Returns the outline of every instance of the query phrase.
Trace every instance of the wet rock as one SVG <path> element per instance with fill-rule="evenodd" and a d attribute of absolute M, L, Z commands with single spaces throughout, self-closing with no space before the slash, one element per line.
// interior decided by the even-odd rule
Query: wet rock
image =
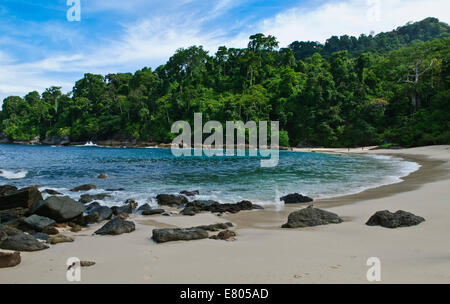
<path fill-rule="evenodd" d="M 115 217 L 115 218 L 119 218 L 120 219 L 125 220 L 129 218 L 129 214 L 121 212 L 119 212 Z"/>
<path fill-rule="evenodd" d="M 236 233 L 236 232 L 228 230 L 227 230 L 219 232 L 217 235 L 215 235 L 210 237 L 210 239 L 223 240 L 234 240 L 237 234 Z"/>
<path fill-rule="evenodd" d="M 4 225 L 0 225 L 0 249 L 8 250 L 21 251 L 36 251 L 46 249 L 49 247 L 40 242 L 34 237 L 19 230 L 15 228 L 8 227 Z"/>
<path fill-rule="evenodd" d="M 103 200 L 107 198 L 111 198 L 112 197 L 110 194 L 106 193 L 101 193 L 103 194 L 97 194 L 93 195 L 89 194 L 83 194 L 78 201 L 84 204 L 90 203 L 97 200 Z"/>
<path fill-rule="evenodd" d="M 0 186 L 0 196 L 3 196 L 9 193 L 17 191 L 18 189 L 17 187 L 10 185 L 2 185 L 4 186 Z"/>
<path fill-rule="evenodd" d="M 294 194 L 290 194 L 280 198 L 281 201 L 284 201 L 285 204 L 291 204 L 308 203 L 313 202 L 313 199 L 309 197 L 301 195 L 301 194 L 296 193 Z"/>
<path fill-rule="evenodd" d="M 186 216 L 195 216 L 196 214 L 195 208 L 191 206 L 192 207 L 187 207 L 183 210 L 182 210 L 181 214 L 185 215 Z"/>
<path fill-rule="evenodd" d="M 0 268 L 5 268 L 14 267 L 20 264 L 21 263 L 21 259 L 20 252 L 9 253 L 1 252 L 0 253 Z"/>
<path fill-rule="evenodd" d="M 72 237 L 61 234 L 57 234 L 59 235 L 50 236 L 48 240 L 47 239 L 47 243 L 54 245 L 59 243 L 72 242 L 75 240 Z"/>
<path fill-rule="evenodd" d="M 83 227 L 87 227 L 88 225 L 93 224 L 99 222 L 99 220 L 100 216 L 98 212 L 92 211 L 86 215 L 82 215 L 72 220 L 72 224 L 79 225 Z"/>
<path fill-rule="evenodd" d="M 165 194 L 161 194 L 157 196 L 157 200 L 159 205 L 176 207 L 182 205 L 187 204 L 188 202 L 187 198 L 185 196 L 181 195 L 173 195 Z"/>
<path fill-rule="evenodd" d="M 160 243 L 183 240 L 184 241 L 192 240 L 205 239 L 209 236 L 207 231 L 202 229 L 196 228 L 189 229 L 153 229 L 152 239 L 158 243 Z"/>
<path fill-rule="evenodd" d="M 24 208 L 15 208 L 11 209 L 0 211 L 0 223 L 6 223 L 8 222 L 17 220 L 25 216 L 26 212 L 27 214 L 28 209 Z"/>
<path fill-rule="evenodd" d="M 137 209 L 137 212 L 149 211 L 152 210 L 152 207 L 147 203 L 141 206 Z"/>
<path fill-rule="evenodd" d="M 138 203 L 135 201 L 131 199 L 128 199 L 124 204 L 124 206 L 122 206 L 116 209 L 118 213 L 125 213 L 129 214 L 133 213 L 134 210 L 138 207 Z"/>
<path fill-rule="evenodd" d="M 133 222 L 124 220 L 119 218 L 115 218 L 107 223 L 105 225 L 95 232 L 95 234 L 106 235 L 119 235 L 125 233 L 129 233 L 135 230 L 135 225 Z"/>
<path fill-rule="evenodd" d="M 63 194 L 51 189 L 46 189 L 42 192 L 49 194 L 50 195 L 63 195 Z"/>
<path fill-rule="evenodd" d="M 253 204 L 252 207 L 253 210 L 264 210 L 264 207 L 261 206 L 256 204 Z"/>
<path fill-rule="evenodd" d="M 223 212 L 237 213 L 244 210 L 252 210 L 253 208 L 253 204 L 249 201 L 242 201 L 235 204 L 215 204 L 211 205 L 210 210 L 211 212 L 216 213 L 225 213 Z"/>
<path fill-rule="evenodd" d="M 10 192 L 6 192 L 6 194 L 0 197 L 0 210 L 4 210 L 16 208 L 30 208 L 38 202 L 42 200 L 43 198 L 39 190 L 35 187 L 29 187 Z"/>
<path fill-rule="evenodd" d="M 69 191 L 75 192 L 86 191 L 87 191 L 98 188 L 94 185 L 90 184 L 85 184 L 87 185 L 82 185 L 74 188 Z"/>
<path fill-rule="evenodd" d="M 234 226 L 233 225 L 231 222 L 226 222 L 228 223 L 221 223 L 209 225 L 206 225 L 194 227 L 192 228 L 197 228 L 202 229 L 208 231 L 214 232 L 227 229 Z"/>
<path fill-rule="evenodd" d="M 424 218 L 405 211 L 400 210 L 394 213 L 390 212 L 386 210 L 384 211 L 380 211 L 375 213 L 368 221 L 365 225 L 372 226 L 381 226 L 386 228 L 390 228 L 392 229 L 402 227 L 406 227 L 418 225 L 426 220 Z"/>
<path fill-rule="evenodd" d="M 39 232 L 43 231 L 46 228 L 52 226 L 56 223 L 55 221 L 49 218 L 41 216 L 35 214 L 23 219 L 22 222 L 30 228 L 35 230 Z"/>
<path fill-rule="evenodd" d="M 189 197 L 192 197 L 200 194 L 199 190 L 189 191 L 186 190 L 182 191 L 179 193 Z"/>
<path fill-rule="evenodd" d="M 110 192 L 123 191 L 126 189 L 122 188 L 118 188 L 116 189 L 106 189 L 106 191 Z"/>
<path fill-rule="evenodd" d="M 109 177 L 105 174 L 99 174 L 98 177 L 100 179 L 106 179 Z"/>
<path fill-rule="evenodd" d="M 45 200 L 37 203 L 29 210 L 28 214 L 35 214 L 47 217 L 52 219 L 58 222 L 66 222 L 79 216 L 84 213 L 84 205 L 81 203 L 75 201 L 67 196 L 51 196 Z"/>
<path fill-rule="evenodd" d="M 291 213 L 288 218 L 288 222 L 281 227 L 283 228 L 300 228 L 316 226 L 332 224 L 338 224 L 343 222 L 341 218 L 336 214 L 309 206 L 310 207 Z"/>
<path fill-rule="evenodd" d="M 111 208 L 104 206 L 96 206 L 89 211 L 89 214 L 94 212 L 98 214 L 98 216 L 97 221 L 100 222 L 111 219 L 113 212 L 111 209 Z"/>

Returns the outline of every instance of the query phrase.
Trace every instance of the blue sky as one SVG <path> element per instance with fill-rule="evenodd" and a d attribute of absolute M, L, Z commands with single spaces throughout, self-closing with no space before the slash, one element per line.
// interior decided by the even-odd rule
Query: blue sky
<path fill-rule="evenodd" d="M 71 90 L 73 83 L 87 72 L 104 74 L 119 72 L 132 72 L 145 66 L 156 67 L 165 62 L 178 48 L 202 44 L 212 55 L 221 44 L 231 47 L 245 47 L 249 36 L 259 32 L 275 35 L 283 47 L 296 40 L 307 40 L 322 41 L 333 35 L 370 33 L 391 30 L 410 21 L 417 21 L 430 16 L 437 17 L 443 21 L 450 22 L 450 5 L 448 0 L 240 0 L 81 0 L 81 22 L 69 22 L 65 16 L 69 7 L 65 0 L 0 0 L 0 103 L 6 96 L 15 95 L 22 96 L 33 89 L 41 92 L 52 85 L 61 86 L 66 92 Z"/>

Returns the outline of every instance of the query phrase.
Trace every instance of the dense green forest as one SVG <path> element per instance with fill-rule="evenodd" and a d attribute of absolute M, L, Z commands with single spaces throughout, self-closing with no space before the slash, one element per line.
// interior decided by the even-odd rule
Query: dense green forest
<path fill-rule="evenodd" d="M 247 48 L 241 49 L 222 47 L 212 56 L 200 46 L 179 49 L 167 62 L 154 70 L 146 67 L 134 73 L 99 75 L 87 74 L 74 85 L 72 92 L 65 94 L 57 87 L 51 87 L 41 94 L 32 91 L 23 97 L 12 96 L 5 99 L 0 114 L 0 131 L 13 140 L 29 140 L 38 136 L 42 139 L 56 135 L 60 137 L 68 136 L 72 141 L 98 140 L 116 138 L 132 138 L 144 141 L 169 142 L 175 135 L 170 133 L 171 124 L 178 120 L 192 121 L 195 112 L 202 112 L 204 120 L 232 121 L 241 120 L 245 121 L 276 120 L 280 122 L 281 133 L 280 145 L 324 146 L 345 147 L 378 144 L 389 142 L 407 146 L 438 144 L 450 144 L 450 26 L 434 18 L 429 18 L 420 22 L 409 24 L 391 32 L 370 36 L 362 35 L 358 38 L 345 36 L 330 38 L 324 45 L 314 42 L 294 42 L 287 48 L 278 49 L 277 38 L 260 34 L 252 35 Z"/>

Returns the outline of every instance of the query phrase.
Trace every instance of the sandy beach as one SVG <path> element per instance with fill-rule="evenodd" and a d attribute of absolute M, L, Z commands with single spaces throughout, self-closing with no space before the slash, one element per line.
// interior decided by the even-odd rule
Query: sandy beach
<path fill-rule="evenodd" d="M 221 217 L 208 213 L 199 214 L 193 217 L 179 216 L 166 217 L 160 216 L 145 217 L 136 215 L 130 216 L 136 225 L 136 231 L 118 236 L 104 236 L 91 234 L 102 225 L 93 226 L 78 233 L 66 232 L 75 237 L 75 242 L 56 245 L 47 250 L 22 254 L 22 263 L 14 268 L 0 269 L 0 283 L 66 283 L 66 260 L 71 257 L 97 262 L 94 266 L 82 269 L 82 283 L 326 283 L 369 283 L 366 278 L 368 257 L 378 257 L 381 262 L 381 283 L 450 283 L 450 246 L 448 234 L 450 230 L 450 146 L 434 146 L 419 148 L 394 150 L 330 149 L 314 149 L 315 152 L 342 153 L 373 153 L 385 155 L 396 155 L 419 163 L 422 167 L 399 183 L 365 191 L 356 195 L 316 201 L 314 205 L 337 214 L 345 220 L 342 224 L 290 230 L 280 228 L 286 221 L 289 213 L 305 206 L 288 206 L 282 210 L 244 211 L 237 214 Z M 237 240 L 229 242 L 208 239 L 196 241 L 157 244 L 150 239 L 154 228 L 179 227 L 189 227 L 230 221 L 236 226 Z M 365 226 L 365 222 L 376 212 L 382 210 L 404 210 L 426 218 L 426 222 L 414 227 L 392 229 Z"/>

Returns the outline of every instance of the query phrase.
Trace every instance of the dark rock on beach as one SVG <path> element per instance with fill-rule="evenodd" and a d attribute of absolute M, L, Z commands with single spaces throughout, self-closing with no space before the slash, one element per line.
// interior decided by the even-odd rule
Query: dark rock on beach
<path fill-rule="evenodd" d="M 124 220 L 119 218 L 115 218 L 107 223 L 105 225 L 95 232 L 95 234 L 106 235 L 119 235 L 125 233 L 129 233 L 135 230 L 135 225 L 133 222 Z"/>
<path fill-rule="evenodd" d="M 188 229 L 153 229 L 152 239 L 158 243 L 160 243 L 183 240 L 184 241 L 192 240 L 205 239 L 209 236 L 207 231 L 202 229 L 196 228 L 192 228 Z"/>
<path fill-rule="evenodd" d="M 309 206 L 310 207 L 291 213 L 288 218 L 288 222 L 281 227 L 283 228 L 301 228 L 332 224 L 338 224 L 343 222 L 341 218 L 336 214 Z"/>
<path fill-rule="evenodd" d="M 52 219 L 58 222 L 66 222 L 75 218 L 82 214 L 83 214 L 85 208 L 83 204 L 74 200 L 67 196 L 52 196 L 44 200 L 39 202 L 32 207 L 28 212 L 28 214 L 35 214 L 47 217 Z"/>
<path fill-rule="evenodd" d="M 47 234 L 41 232 L 31 235 L 37 239 L 41 240 L 46 241 L 48 240 L 50 236 Z"/>
<path fill-rule="evenodd" d="M 69 191 L 75 192 L 86 191 L 87 191 L 98 188 L 94 185 L 90 184 L 85 184 L 87 185 L 82 185 L 74 188 Z"/>
<path fill-rule="evenodd" d="M 19 230 L 15 228 L 8 227 L 4 225 L 0 225 L 0 249 L 8 250 L 23 251 L 36 251 L 46 249 L 49 247 L 40 242 L 34 237 Z"/>
<path fill-rule="evenodd" d="M 41 194 L 37 187 L 29 187 L 18 190 L 12 191 L 7 191 L 5 195 L 0 196 L 0 210 L 4 210 L 16 208 L 29 208 L 35 204 L 39 201 L 43 199 Z"/>
<path fill-rule="evenodd" d="M 59 235 L 54 235 L 49 237 L 47 241 L 47 243 L 54 245 L 56 244 L 69 242 L 73 242 L 74 240 L 74 238 L 61 234 L 57 234 Z"/>
<path fill-rule="evenodd" d="M 11 209 L 0 211 L 0 223 L 6 223 L 11 221 L 15 221 L 21 218 L 22 217 L 24 217 L 28 210 L 29 209 L 23 208 L 14 208 L 12 209 Z"/>
<path fill-rule="evenodd" d="M 372 226 L 380 226 L 393 229 L 394 228 L 414 226 L 419 224 L 425 221 L 424 218 L 405 211 L 400 210 L 394 213 L 386 210 L 384 211 L 380 211 L 375 213 L 368 221 L 365 225 Z"/>
<path fill-rule="evenodd" d="M 308 203 L 313 202 L 313 199 L 309 197 L 301 195 L 301 194 L 296 193 L 294 194 L 290 194 L 280 198 L 280 200 L 285 202 L 285 204 L 289 204 Z"/>
<path fill-rule="evenodd" d="M 233 213 L 237 213 L 244 210 L 253 210 L 255 205 L 254 205 L 249 201 L 242 201 L 235 204 L 221 204 L 215 201 L 204 201 L 199 200 L 195 201 L 186 203 L 185 209 L 181 213 L 185 215 L 194 215 L 197 213 L 204 211 L 208 211 L 214 213 L 223 213 L 228 212 Z"/>
<path fill-rule="evenodd" d="M 229 230 L 225 230 L 218 233 L 219 234 L 210 237 L 210 239 L 223 240 L 234 240 L 237 234 L 236 233 L 236 232 Z"/>
<path fill-rule="evenodd" d="M 204 230 L 214 232 L 227 229 L 234 226 L 233 225 L 231 222 L 230 222 L 226 222 L 228 223 L 221 223 L 209 225 L 205 225 L 194 227 L 193 228 L 203 229 Z"/>
<path fill-rule="evenodd" d="M 83 194 L 78 201 L 84 204 L 90 203 L 97 200 L 103 200 L 107 198 L 111 198 L 112 197 L 110 194 L 106 193 L 101 193 L 103 194 L 93 194 L 95 195 L 87 194 Z"/>
<path fill-rule="evenodd" d="M 162 205 L 175 207 L 183 205 L 188 203 L 188 201 L 186 197 L 182 195 L 173 195 L 165 194 L 161 194 L 157 196 L 157 200 L 159 205 Z"/>
<path fill-rule="evenodd" d="M 47 217 L 41 216 L 35 214 L 21 220 L 23 221 L 21 222 L 26 225 L 30 228 L 36 231 L 40 232 L 44 230 L 46 228 L 52 226 L 56 223 L 55 221 Z"/>
<path fill-rule="evenodd" d="M 199 190 L 190 191 L 184 190 L 180 192 L 180 194 L 190 197 L 192 197 L 200 194 Z"/>
<path fill-rule="evenodd" d="M 149 209 L 151 210 L 146 210 L 142 211 L 142 215 L 147 216 L 154 215 L 158 215 L 166 213 L 164 209 Z"/>
<path fill-rule="evenodd" d="M 104 206 L 98 206 L 93 208 L 88 211 L 89 214 L 93 213 L 97 213 L 98 214 L 97 221 L 100 222 L 102 221 L 111 219 L 113 212 L 111 209 L 111 208 Z"/>
<path fill-rule="evenodd" d="M 20 264 L 21 263 L 21 259 L 20 252 L 8 253 L 0 252 L 0 268 L 5 268 L 14 267 Z"/>
<path fill-rule="evenodd" d="M 81 215 L 71 221 L 72 227 L 75 225 L 79 225 L 83 227 L 87 227 L 88 225 L 93 224 L 99 222 L 99 220 L 100 216 L 98 212 L 91 212 L 86 215 Z"/>
<path fill-rule="evenodd" d="M 137 212 L 146 211 L 152 210 L 152 207 L 147 203 L 141 206 L 137 209 Z"/>
<path fill-rule="evenodd" d="M 86 206 L 85 207 L 85 211 L 88 212 L 94 208 L 100 206 L 101 206 L 99 202 L 94 202 Z"/>

